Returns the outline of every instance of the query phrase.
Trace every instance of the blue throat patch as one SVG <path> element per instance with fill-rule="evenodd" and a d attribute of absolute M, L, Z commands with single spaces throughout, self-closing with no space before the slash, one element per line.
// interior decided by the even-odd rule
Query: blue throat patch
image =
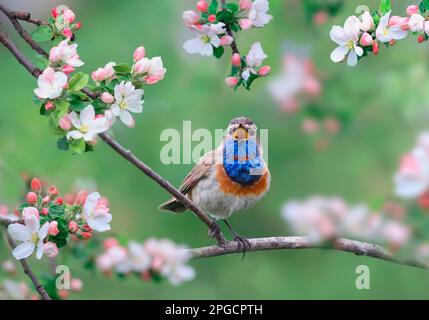
<path fill-rule="evenodd" d="M 223 166 L 230 179 L 244 186 L 248 186 L 258 181 L 261 177 L 264 166 L 260 156 L 259 147 L 257 142 L 255 139 L 251 139 L 244 141 L 239 141 L 231 139 L 226 139 L 223 154 Z"/>

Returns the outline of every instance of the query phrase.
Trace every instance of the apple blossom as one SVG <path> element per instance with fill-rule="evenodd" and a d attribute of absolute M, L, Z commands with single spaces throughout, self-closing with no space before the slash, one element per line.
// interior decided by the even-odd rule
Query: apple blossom
<path fill-rule="evenodd" d="M 103 102 L 107 104 L 112 104 L 114 102 L 114 98 L 113 95 L 112 95 L 108 92 L 103 92 L 101 96 L 102 103 Z"/>
<path fill-rule="evenodd" d="M 121 83 L 115 86 L 114 91 L 115 101 L 112 106 L 111 110 L 116 117 L 120 116 L 119 117 L 122 122 L 129 127 L 132 127 L 136 124 L 130 112 L 136 113 L 140 113 L 144 110 L 142 105 L 144 101 L 142 100 L 144 91 L 141 89 L 135 89 L 131 82 L 126 82 L 122 81 Z"/>
<path fill-rule="evenodd" d="M 267 13 L 269 9 L 269 5 L 268 0 L 254 0 L 251 5 L 251 6 L 248 17 L 254 27 L 262 27 L 269 23 L 273 18 L 271 15 L 267 14 Z"/>
<path fill-rule="evenodd" d="M 22 212 L 22 217 L 24 220 L 34 216 L 38 221 L 39 217 L 39 212 L 37 208 L 35 207 L 31 207 L 25 207 Z"/>
<path fill-rule="evenodd" d="M 74 23 L 73 22 L 75 19 L 75 15 L 73 11 L 69 9 L 68 9 L 64 11 L 63 16 L 64 21 L 68 24 Z"/>
<path fill-rule="evenodd" d="M 201 26 L 201 28 L 192 28 L 196 36 L 196 37 L 190 40 L 186 41 L 183 47 L 187 53 L 192 54 L 199 54 L 203 56 L 213 56 L 213 47 L 218 48 L 221 43 L 220 39 L 217 35 L 225 32 L 225 24 L 220 22 L 219 24 L 205 25 Z"/>
<path fill-rule="evenodd" d="M 150 59 L 144 58 L 138 61 L 133 67 L 133 74 L 141 77 L 140 79 L 145 83 L 150 85 L 158 82 L 163 79 L 167 70 L 163 67 L 163 63 L 161 57 L 155 57 Z"/>
<path fill-rule="evenodd" d="M 49 258 L 53 258 L 57 256 L 59 252 L 57 245 L 55 243 L 48 241 L 43 246 L 43 251 L 46 255 Z"/>
<path fill-rule="evenodd" d="M 127 258 L 119 262 L 116 266 L 117 271 L 120 273 L 141 272 L 149 270 L 151 262 L 151 258 L 149 254 L 145 250 L 144 246 L 134 241 L 131 241 L 128 243 Z"/>
<path fill-rule="evenodd" d="M 77 232 L 79 229 L 78 225 L 76 221 L 70 221 L 68 227 L 69 227 L 69 231 L 73 233 Z"/>
<path fill-rule="evenodd" d="M 49 209 L 47 208 L 42 208 L 41 212 L 40 213 L 45 216 L 47 216 L 49 213 Z"/>
<path fill-rule="evenodd" d="M 32 178 L 31 182 L 30 183 L 31 190 L 35 191 L 36 192 L 40 192 L 41 190 L 41 183 L 39 179 L 37 178 Z"/>
<path fill-rule="evenodd" d="M 251 73 L 256 74 L 257 74 L 256 67 L 260 67 L 263 61 L 263 60 L 267 58 L 267 56 L 264 52 L 259 42 L 255 42 L 257 43 L 252 44 L 251 48 L 249 52 L 246 56 L 246 61 L 247 67 L 242 73 L 242 75 L 243 79 L 247 81 L 249 78 Z"/>
<path fill-rule="evenodd" d="M 239 22 L 240 28 L 243 30 L 250 30 L 252 27 L 252 22 L 251 20 L 246 18 L 247 19 L 240 19 Z"/>
<path fill-rule="evenodd" d="M 209 15 L 207 19 L 210 23 L 212 23 L 216 22 L 216 16 L 212 14 L 213 15 Z"/>
<path fill-rule="evenodd" d="M 235 87 L 238 83 L 238 79 L 235 77 L 227 77 L 225 80 L 226 85 L 230 87 Z"/>
<path fill-rule="evenodd" d="M 83 281 L 77 278 L 73 278 L 70 283 L 70 287 L 72 291 L 76 292 L 80 292 L 81 291 L 83 287 Z"/>
<path fill-rule="evenodd" d="M 252 6 L 252 1 L 250 0 L 240 0 L 239 3 L 240 9 L 245 10 L 250 10 Z"/>
<path fill-rule="evenodd" d="M 412 32 L 420 32 L 424 30 L 424 28 L 425 18 L 421 15 L 417 13 L 413 14 L 412 14 L 409 21 L 409 27 Z"/>
<path fill-rule="evenodd" d="M 183 12 L 183 15 L 182 15 L 185 26 L 191 27 L 190 26 L 198 24 L 200 17 L 195 11 L 191 10 L 188 10 Z"/>
<path fill-rule="evenodd" d="M 373 42 L 374 41 L 372 37 L 369 33 L 365 32 L 364 32 L 361 37 L 360 40 L 360 44 L 364 47 L 368 46 L 372 46 Z"/>
<path fill-rule="evenodd" d="M 418 5 L 409 5 L 406 9 L 407 14 L 410 16 L 419 12 L 420 11 Z"/>
<path fill-rule="evenodd" d="M 196 7 L 198 11 L 203 12 L 207 12 L 209 5 L 207 2 L 208 1 L 203 0 L 199 0 L 197 3 Z"/>
<path fill-rule="evenodd" d="M 74 72 L 75 70 L 75 68 L 73 66 L 67 65 L 63 67 L 62 70 L 65 74 L 70 74 Z"/>
<path fill-rule="evenodd" d="M 58 223 L 57 221 L 51 221 L 49 225 L 48 234 L 52 236 L 55 236 L 59 234 Z"/>
<path fill-rule="evenodd" d="M 331 54 L 331 60 L 336 63 L 344 60 L 347 55 L 347 66 L 355 66 L 357 63 L 359 57 L 363 55 L 363 49 L 356 44 L 359 38 L 360 28 L 361 24 L 359 20 L 356 16 L 350 16 L 346 21 L 343 28 L 339 26 L 333 26 L 330 32 L 331 39 L 339 45 Z"/>
<path fill-rule="evenodd" d="M 264 66 L 259 69 L 258 74 L 259 76 L 264 77 L 270 74 L 271 72 L 271 67 L 269 66 Z"/>
<path fill-rule="evenodd" d="M 136 62 L 144 58 L 145 56 L 145 48 L 142 46 L 138 47 L 134 52 L 133 57 L 134 62 Z"/>
<path fill-rule="evenodd" d="M 66 75 L 62 72 L 57 72 L 52 68 L 48 66 L 38 78 L 38 88 L 35 89 L 34 92 L 40 99 L 54 99 L 60 97 L 63 91 L 63 89 L 66 85 L 68 80 Z"/>
<path fill-rule="evenodd" d="M 360 29 L 365 32 L 371 31 L 375 29 L 375 25 L 373 19 L 371 15 L 368 11 L 364 11 L 366 12 L 360 16 L 362 17 L 360 17 L 362 22 L 361 21 Z"/>
<path fill-rule="evenodd" d="M 110 230 L 110 223 L 112 219 L 112 215 L 109 213 L 109 209 L 105 206 L 98 203 L 101 197 L 98 192 L 94 192 L 88 195 L 83 206 L 83 212 L 82 210 L 83 217 L 89 226 L 96 231 L 100 232 L 104 232 Z"/>
<path fill-rule="evenodd" d="M 231 45 L 234 40 L 233 37 L 232 37 L 228 35 L 225 35 L 220 38 L 220 45 L 222 46 L 226 46 Z"/>
<path fill-rule="evenodd" d="M 55 108 L 55 104 L 51 101 L 49 101 L 45 104 L 44 108 L 45 106 L 45 110 L 49 111 L 54 109 Z"/>
<path fill-rule="evenodd" d="M 102 68 L 98 68 L 96 71 L 92 72 L 91 76 L 94 81 L 94 82 L 98 83 L 102 81 L 111 81 L 115 76 L 115 71 L 113 67 L 116 66 L 116 62 L 109 62 Z"/>
<path fill-rule="evenodd" d="M 231 64 L 234 66 L 241 66 L 241 58 L 240 54 L 236 53 L 234 53 L 231 58 Z"/>
<path fill-rule="evenodd" d="M 91 105 L 89 105 L 81 111 L 79 117 L 76 112 L 72 112 L 68 115 L 75 129 L 67 133 L 67 139 L 72 139 L 77 140 L 82 138 L 86 141 L 90 141 L 94 139 L 97 134 L 107 131 L 109 129 L 109 125 L 104 117 L 96 119 L 95 114 L 94 107 Z"/>
<path fill-rule="evenodd" d="M 7 230 L 12 239 L 22 242 L 12 251 L 13 256 L 18 260 L 24 259 L 28 257 L 36 250 L 36 255 L 37 259 L 41 259 L 43 252 L 43 240 L 47 237 L 48 233 L 49 224 L 47 221 L 40 229 L 40 224 L 38 219 L 34 215 L 24 220 L 25 225 L 17 223 L 9 225 Z"/>
<path fill-rule="evenodd" d="M 67 114 L 60 118 L 59 123 L 59 127 L 64 130 L 66 131 L 70 130 L 72 126 L 72 122 L 68 114 Z"/>
<path fill-rule="evenodd" d="M 390 11 L 384 15 L 380 20 L 380 22 L 376 30 L 376 36 L 378 40 L 384 43 L 389 42 L 392 40 L 399 40 L 403 39 L 408 35 L 407 31 L 403 30 L 400 25 L 394 25 L 389 27 L 389 25 Z"/>
<path fill-rule="evenodd" d="M 28 192 L 26 196 L 26 200 L 30 205 L 34 205 L 38 200 L 38 198 L 37 194 L 33 192 Z"/>

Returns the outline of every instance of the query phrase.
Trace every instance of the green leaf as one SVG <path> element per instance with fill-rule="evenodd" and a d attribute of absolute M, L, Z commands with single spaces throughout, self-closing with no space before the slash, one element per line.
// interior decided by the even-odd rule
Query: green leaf
<path fill-rule="evenodd" d="M 86 143 L 85 148 L 85 152 L 93 152 L 94 150 L 94 146 L 90 144 Z"/>
<path fill-rule="evenodd" d="M 218 59 L 220 59 L 224 53 L 224 47 L 220 46 L 216 48 L 214 46 L 213 48 L 213 52 L 214 56 Z"/>
<path fill-rule="evenodd" d="M 228 3 L 230 4 L 226 4 L 226 8 L 231 11 L 231 12 L 235 14 L 236 12 L 237 14 L 240 9 L 239 5 L 235 3 Z"/>
<path fill-rule="evenodd" d="M 218 1 L 216 0 L 212 0 L 211 4 L 208 9 L 208 12 L 211 14 L 216 14 L 218 7 Z"/>
<path fill-rule="evenodd" d="M 66 136 L 63 137 L 59 139 L 58 138 L 57 145 L 58 149 L 62 150 L 63 151 L 68 151 L 69 149 L 69 143 Z"/>
<path fill-rule="evenodd" d="M 378 25 L 380 21 L 380 17 L 381 19 L 380 15 L 376 9 L 372 14 L 372 17 L 375 25 Z"/>
<path fill-rule="evenodd" d="M 84 140 L 82 139 L 78 139 L 80 140 L 73 140 L 70 142 L 69 143 L 69 150 L 76 154 L 82 154 L 84 153 L 86 148 L 86 144 Z"/>
<path fill-rule="evenodd" d="M 229 24 L 234 22 L 235 21 L 235 17 L 234 14 L 229 11 L 219 11 L 216 15 L 217 20 Z"/>
<path fill-rule="evenodd" d="M 232 23 L 230 26 L 232 31 L 237 32 L 241 29 L 238 23 Z"/>
<path fill-rule="evenodd" d="M 73 111 L 79 112 L 81 111 L 87 106 L 85 102 L 83 102 L 80 96 L 75 94 L 70 94 L 68 99 L 70 104 L 69 108 Z"/>
<path fill-rule="evenodd" d="M 429 0 L 423 0 L 419 5 L 419 9 L 421 13 L 425 13 L 429 7 Z"/>
<path fill-rule="evenodd" d="M 68 89 L 74 91 L 78 91 L 84 88 L 87 84 L 89 80 L 89 76 L 86 74 L 82 72 L 80 72 L 76 74 L 71 78 L 70 79 L 68 85 L 69 85 Z"/>
<path fill-rule="evenodd" d="M 65 135 L 65 131 L 58 126 L 59 122 L 59 118 L 58 117 L 57 112 L 53 112 L 49 117 L 49 129 L 52 134 L 60 136 L 64 136 Z"/>
<path fill-rule="evenodd" d="M 34 40 L 38 42 L 42 42 L 51 40 L 53 36 L 53 32 L 52 28 L 48 25 L 42 25 L 38 27 L 31 33 L 31 36 Z"/>
<path fill-rule="evenodd" d="M 382 14 L 383 15 L 384 15 L 388 12 L 391 11 L 391 1 L 389 0 L 381 0 L 379 9 Z"/>
<path fill-rule="evenodd" d="M 256 80 L 259 76 L 258 75 L 251 73 L 250 76 L 246 82 L 245 87 L 248 90 L 250 90 L 251 85 L 255 79 Z"/>
<path fill-rule="evenodd" d="M 121 74 L 127 74 L 131 73 L 132 68 L 128 65 L 123 63 L 119 64 L 115 65 L 117 66 L 113 66 L 113 70 L 114 69 L 116 73 Z"/>

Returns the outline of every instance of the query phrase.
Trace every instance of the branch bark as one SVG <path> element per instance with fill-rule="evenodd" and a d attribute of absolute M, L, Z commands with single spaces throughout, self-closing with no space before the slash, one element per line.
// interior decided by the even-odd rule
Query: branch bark
<path fill-rule="evenodd" d="M 232 54 L 236 54 L 234 53 L 240 54 L 240 53 L 237 46 L 233 32 L 232 32 L 230 24 L 226 23 L 225 24 L 226 30 L 228 35 L 232 37 L 233 39 L 233 40 L 231 44 Z M 226 2 L 226 0 L 223 0 L 221 1 L 222 5 L 222 9 L 225 10 Z"/>
<path fill-rule="evenodd" d="M 423 269 L 429 269 L 429 266 L 417 261 L 403 260 L 397 258 L 387 250 L 381 246 L 375 244 L 357 241 L 343 238 L 339 238 L 333 241 L 329 244 L 322 244 L 313 240 L 308 237 L 269 237 L 267 238 L 262 238 L 248 239 L 250 243 L 250 247 L 246 251 L 260 251 L 286 249 L 329 249 L 353 253 L 357 255 L 370 257 L 398 264 L 415 267 Z M 211 246 L 192 249 L 187 249 L 193 259 L 197 259 L 227 255 L 241 252 L 237 242 L 229 241 L 223 246 Z"/>

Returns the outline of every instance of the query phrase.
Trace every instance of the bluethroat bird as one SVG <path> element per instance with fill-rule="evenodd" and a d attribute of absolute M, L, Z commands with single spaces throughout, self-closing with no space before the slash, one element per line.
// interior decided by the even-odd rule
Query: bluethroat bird
<path fill-rule="evenodd" d="M 243 257 L 250 244 L 246 239 L 238 235 L 227 220 L 233 213 L 247 209 L 256 204 L 267 192 L 270 186 L 270 173 L 263 158 L 262 147 L 258 138 L 256 125 L 251 119 L 244 117 L 239 117 L 231 120 L 226 133 L 219 147 L 203 156 L 198 163 L 185 178 L 179 190 L 188 196 L 193 202 L 217 221 L 223 220 L 237 242 L 239 250 L 243 249 Z M 174 198 L 160 205 L 160 209 L 180 213 L 186 211 L 186 207 Z M 211 236 L 219 227 L 215 221 L 211 231 Z"/>

